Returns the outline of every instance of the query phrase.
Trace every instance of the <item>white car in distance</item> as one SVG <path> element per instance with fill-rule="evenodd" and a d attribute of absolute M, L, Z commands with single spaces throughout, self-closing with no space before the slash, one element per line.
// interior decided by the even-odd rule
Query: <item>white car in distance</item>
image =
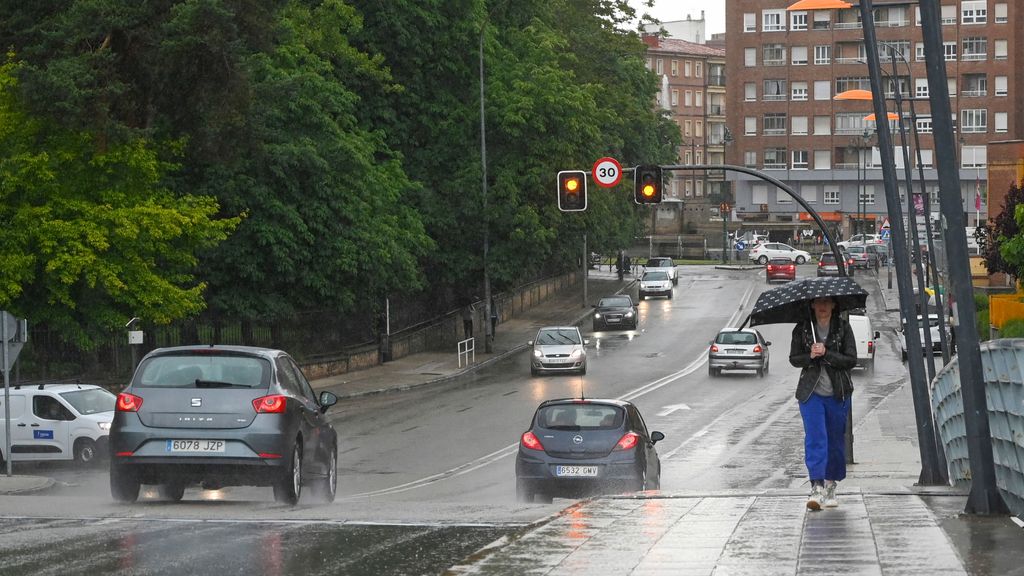
<path fill-rule="evenodd" d="M 756 246 L 752 249 L 749 255 L 749 259 L 764 266 L 770 259 L 777 258 L 786 258 L 800 265 L 810 260 L 810 254 L 805 251 L 796 249 L 786 244 L 767 242 Z"/>

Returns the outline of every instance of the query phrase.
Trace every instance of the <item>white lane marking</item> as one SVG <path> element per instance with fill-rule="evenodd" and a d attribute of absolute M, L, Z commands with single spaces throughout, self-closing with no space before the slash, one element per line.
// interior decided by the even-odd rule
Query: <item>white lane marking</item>
<path fill-rule="evenodd" d="M 662 417 L 670 415 L 675 412 L 681 410 L 690 410 L 691 408 L 686 404 L 674 404 L 665 406 L 660 412 L 658 412 L 657 416 Z"/>
<path fill-rule="evenodd" d="M 1015 516 L 1011 516 L 1011 520 L 1020 527 L 1024 529 L 1024 521 Z"/>
<path fill-rule="evenodd" d="M 346 501 L 371 496 L 377 496 L 403 492 L 422 487 L 445 479 L 454 478 L 469 473 L 513 454 L 518 450 L 519 443 L 516 442 L 484 456 L 439 473 L 406 483 L 387 488 L 354 494 L 335 499 L 339 501 Z M 702 351 L 698 357 L 683 369 L 642 386 L 622 395 L 617 398 L 623 400 L 632 400 L 659 389 L 692 373 L 701 367 L 707 360 L 706 353 Z M 742 316 L 754 289 L 754 284 L 749 284 L 740 300 L 740 304 L 725 326 L 736 326 L 735 322 Z"/>

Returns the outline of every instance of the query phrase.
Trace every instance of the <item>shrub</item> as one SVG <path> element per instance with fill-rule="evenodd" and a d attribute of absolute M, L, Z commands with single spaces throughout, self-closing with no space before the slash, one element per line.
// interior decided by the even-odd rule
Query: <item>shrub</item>
<path fill-rule="evenodd" d="M 1024 319 L 1014 319 L 1006 322 L 999 333 L 1000 338 L 1024 338 Z"/>
<path fill-rule="evenodd" d="M 988 309 L 982 309 L 977 312 L 976 317 L 976 326 L 978 333 L 979 341 L 988 341 L 990 336 L 989 313 Z"/>
<path fill-rule="evenodd" d="M 978 311 L 984 310 L 988 310 L 989 306 L 989 299 L 987 295 L 983 294 L 979 294 L 975 293 L 974 296 L 975 306 Z"/>

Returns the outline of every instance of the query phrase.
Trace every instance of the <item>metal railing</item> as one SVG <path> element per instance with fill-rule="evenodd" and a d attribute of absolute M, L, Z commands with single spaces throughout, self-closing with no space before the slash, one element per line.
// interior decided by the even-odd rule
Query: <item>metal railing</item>
<path fill-rule="evenodd" d="M 1010 511 L 1020 518 L 1024 513 L 1024 339 L 1001 339 L 982 343 L 980 347 L 988 416 L 997 486 Z M 936 376 L 931 385 L 931 401 L 934 420 L 941 439 L 952 484 L 968 485 L 972 479 L 968 454 L 966 426 L 960 383 L 959 360 L 955 357 Z"/>
<path fill-rule="evenodd" d="M 462 369 L 464 358 L 466 367 L 467 366 L 475 362 L 475 338 L 471 337 L 458 342 L 458 367 Z"/>

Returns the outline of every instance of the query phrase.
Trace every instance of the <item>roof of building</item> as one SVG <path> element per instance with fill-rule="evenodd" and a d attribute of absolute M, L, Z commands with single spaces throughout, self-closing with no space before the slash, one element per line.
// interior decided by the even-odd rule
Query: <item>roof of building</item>
<path fill-rule="evenodd" d="M 650 49 L 661 51 L 700 56 L 720 57 L 725 58 L 725 50 L 716 48 L 710 46 L 672 38 L 664 38 L 654 35 L 645 35 L 643 39 Z"/>

